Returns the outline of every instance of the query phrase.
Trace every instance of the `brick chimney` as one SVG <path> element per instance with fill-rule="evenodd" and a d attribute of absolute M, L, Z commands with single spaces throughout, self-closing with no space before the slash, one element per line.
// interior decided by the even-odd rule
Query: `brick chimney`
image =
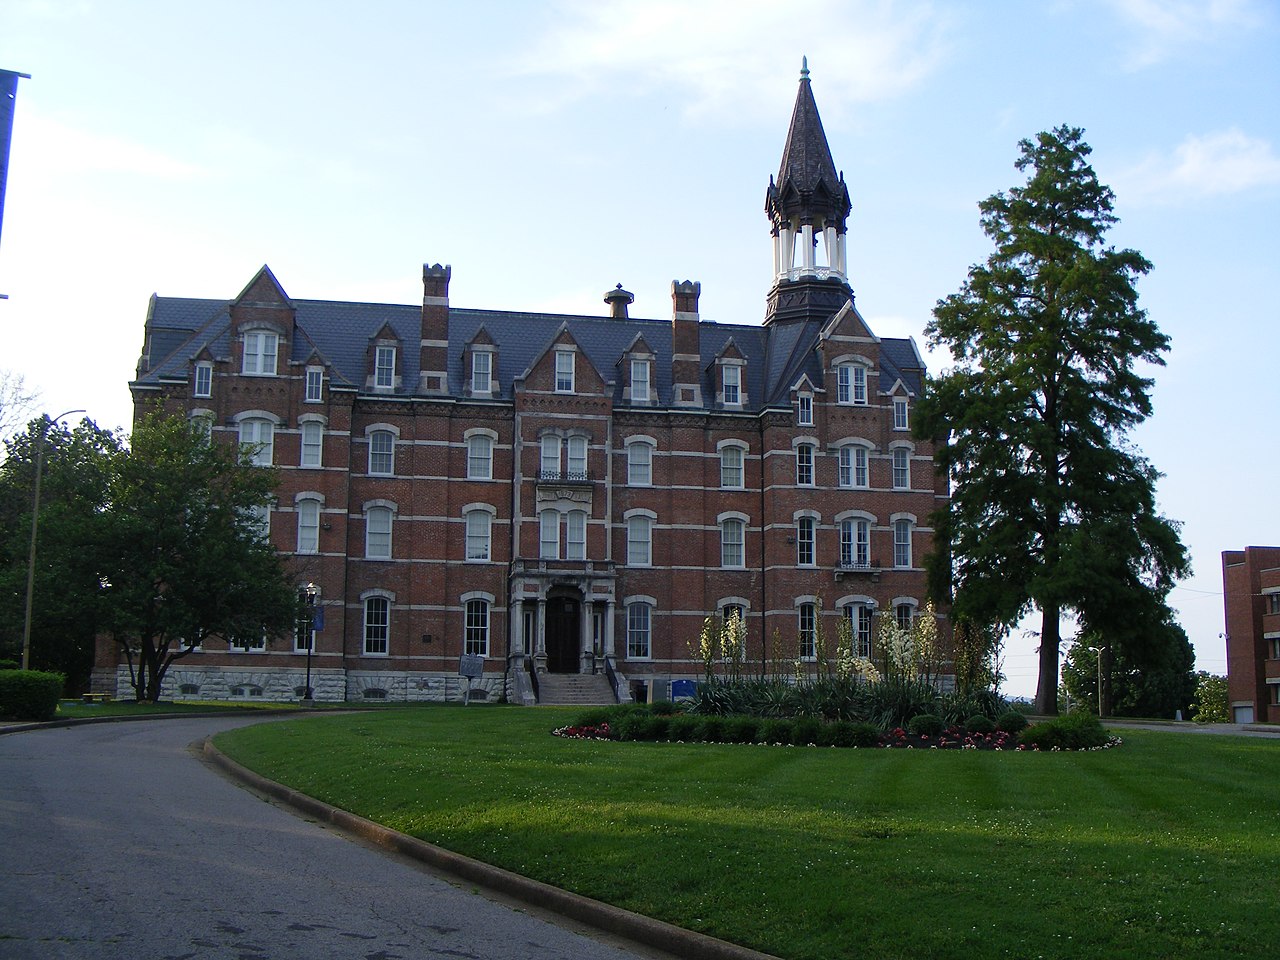
<path fill-rule="evenodd" d="M 701 383 L 700 324 L 699 311 L 700 283 L 695 281 L 672 281 L 671 292 L 673 303 L 672 358 L 672 397 L 674 406 L 702 406 Z"/>
<path fill-rule="evenodd" d="M 448 290 L 451 274 L 451 266 L 423 264 L 423 282 L 424 290 L 421 319 L 420 374 L 418 393 L 430 395 L 443 395 L 448 393 L 447 367 L 447 351 L 449 335 L 449 305 Z"/>

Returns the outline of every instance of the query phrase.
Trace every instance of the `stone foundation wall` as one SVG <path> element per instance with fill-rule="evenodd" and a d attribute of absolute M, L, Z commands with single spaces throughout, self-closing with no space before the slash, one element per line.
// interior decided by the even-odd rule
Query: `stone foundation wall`
<path fill-rule="evenodd" d="M 161 699 L 177 701 L 242 700 L 293 701 L 301 699 L 306 680 L 306 670 L 289 667 L 270 667 L 192 666 L 178 665 L 168 671 L 162 684 Z M 462 702 L 468 688 L 467 680 L 454 673 L 347 671 L 312 668 L 311 683 L 314 699 L 323 702 Z M 487 675 L 471 683 L 471 702 L 498 702 L 504 694 L 504 676 L 500 674 Z M 116 670 L 114 696 L 118 699 L 132 699 L 135 695 L 127 665 Z"/>

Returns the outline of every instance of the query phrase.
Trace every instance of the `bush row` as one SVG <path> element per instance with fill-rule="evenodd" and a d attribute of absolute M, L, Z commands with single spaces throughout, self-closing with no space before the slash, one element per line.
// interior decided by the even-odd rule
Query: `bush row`
<path fill-rule="evenodd" d="M 0 716 L 7 719 L 40 721 L 52 719 L 56 713 L 58 702 L 62 692 L 65 679 L 61 673 L 15 670 L 0 670 Z"/>
<path fill-rule="evenodd" d="M 827 721 L 812 717 L 765 717 L 695 713 L 666 702 L 652 705 L 632 704 L 588 710 L 579 716 L 574 724 L 557 732 L 568 735 L 628 741 L 662 741 L 781 744 L 850 747 L 872 747 L 881 745 L 886 728 L 865 722 L 841 720 Z M 994 721 L 982 714 L 975 714 L 960 724 L 945 724 L 936 714 L 916 714 L 905 725 L 913 737 L 936 738 L 945 731 L 960 728 L 979 738 L 1006 733 L 1010 739 L 998 737 L 1000 743 L 1011 743 L 1013 737 L 1021 747 L 1039 750 L 1083 750 L 1108 746 L 1108 735 L 1097 718 L 1085 713 L 1071 714 L 1029 726 L 1024 714 L 1009 710 Z"/>

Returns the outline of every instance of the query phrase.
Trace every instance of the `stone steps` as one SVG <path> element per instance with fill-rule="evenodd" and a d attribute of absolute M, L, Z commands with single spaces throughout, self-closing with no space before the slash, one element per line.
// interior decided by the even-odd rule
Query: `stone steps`
<path fill-rule="evenodd" d="M 548 705 L 613 705 L 616 701 L 610 684 L 606 675 L 576 674 L 559 674 L 541 673 L 538 677 L 539 704 Z"/>

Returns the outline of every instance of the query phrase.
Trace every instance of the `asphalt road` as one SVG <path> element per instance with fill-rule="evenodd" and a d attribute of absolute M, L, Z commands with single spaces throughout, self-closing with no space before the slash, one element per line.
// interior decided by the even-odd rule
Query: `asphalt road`
<path fill-rule="evenodd" d="M 446 958 L 489 960 L 625 960 L 654 954 L 629 952 L 453 885 L 406 860 L 369 848 L 283 810 L 222 777 L 190 752 L 189 745 L 211 733 L 256 721 L 233 719 L 187 719 L 80 726 L 0 736 L 0 958 L 128 958 L 134 960 L 228 957 L 236 960 Z"/>

